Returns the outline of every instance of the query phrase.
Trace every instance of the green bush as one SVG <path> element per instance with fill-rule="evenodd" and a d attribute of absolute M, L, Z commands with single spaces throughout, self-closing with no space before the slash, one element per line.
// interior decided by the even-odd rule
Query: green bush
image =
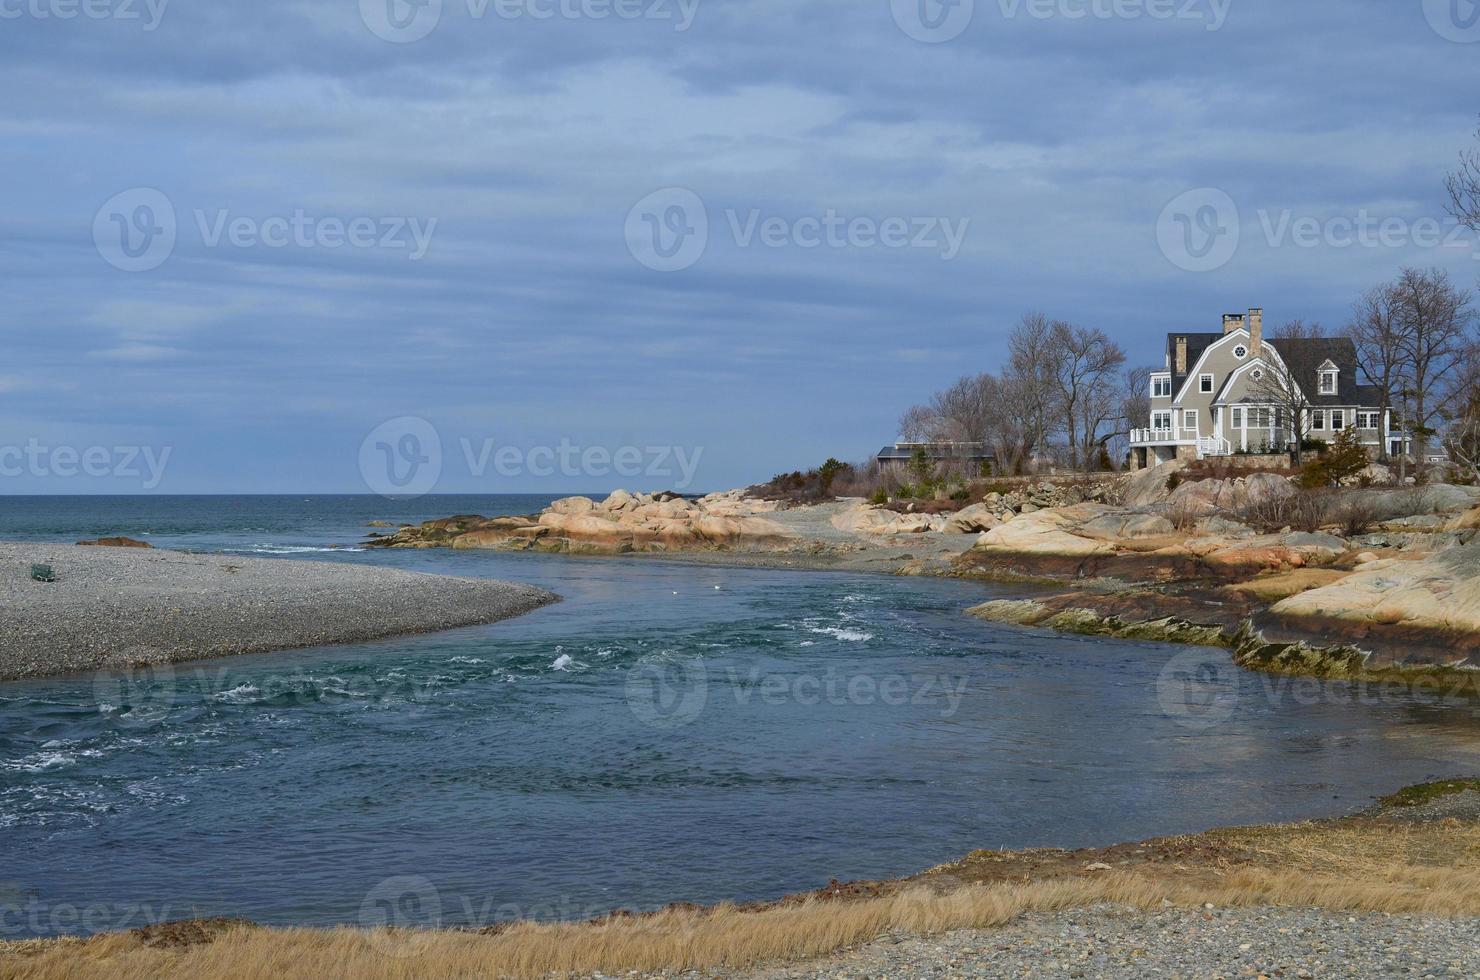
<path fill-rule="evenodd" d="M 870 499 L 873 504 L 882 506 L 889 502 L 889 494 L 882 487 L 875 490 Z"/>
<path fill-rule="evenodd" d="M 1299 477 L 1299 484 L 1309 490 L 1339 485 L 1342 481 L 1358 474 L 1369 464 L 1369 458 L 1365 449 L 1361 444 L 1357 430 L 1348 428 L 1342 430 L 1333 441 L 1326 445 L 1320 456 L 1306 464 Z"/>
<path fill-rule="evenodd" d="M 829 458 L 818 470 L 822 495 L 831 496 L 833 482 L 839 474 L 852 470 L 850 466 L 841 462 L 835 458 Z"/>

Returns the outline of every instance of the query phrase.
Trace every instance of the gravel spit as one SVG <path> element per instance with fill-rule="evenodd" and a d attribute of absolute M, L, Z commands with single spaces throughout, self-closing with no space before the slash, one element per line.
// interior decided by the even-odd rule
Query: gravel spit
<path fill-rule="evenodd" d="M 804 978 L 958 978 L 995 977 L 1070 978 L 1283 978 L 1448 978 L 1480 976 L 1480 920 L 1366 913 L 1343 914 L 1301 909 L 1168 909 L 1151 913 L 1102 906 L 1088 910 L 1031 914 L 999 929 L 961 931 L 930 938 L 889 936 L 816 962 L 750 971 L 678 974 L 685 977 L 725 977 L 752 980 L 800 980 Z"/>
<path fill-rule="evenodd" d="M 146 664 L 173 662 L 367 640 L 496 622 L 559 600 L 553 593 L 531 586 L 506 582 L 418 574 L 377 567 L 172 552 L 27 543 L 0 543 L 0 681 Z M 58 579 L 52 584 L 31 580 L 32 563 L 51 564 Z"/>

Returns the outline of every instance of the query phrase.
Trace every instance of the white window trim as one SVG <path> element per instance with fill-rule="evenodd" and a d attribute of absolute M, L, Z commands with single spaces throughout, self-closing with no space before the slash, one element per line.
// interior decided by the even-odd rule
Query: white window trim
<path fill-rule="evenodd" d="M 1182 428 L 1195 433 L 1199 431 L 1198 414 L 1197 410 L 1184 409 L 1182 412 Z"/>
<path fill-rule="evenodd" d="M 1332 395 L 1337 393 L 1339 386 L 1339 371 L 1323 370 L 1321 374 L 1319 385 L 1320 394 L 1325 395 Z"/>
<path fill-rule="evenodd" d="M 1246 417 L 1244 407 L 1232 407 L 1231 422 L 1231 430 L 1238 431 L 1244 429 Z"/>
<path fill-rule="evenodd" d="M 1332 432 L 1339 431 L 1345 428 L 1345 410 L 1335 409 L 1330 411 L 1330 428 Z"/>
<path fill-rule="evenodd" d="M 1249 353 L 1249 349 L 1247 345 L 1241 343 L 1236 345 L 1233 351 L 1233 354 L 1235 358 L 1241 361 L 1245 359 Z"/>
<path fill-rule="evenodd" d="M 1310 421 L 1311 431 L 1326 431 L 1326 414 L 1324 410 L 1313 410 L 1310 414 Z"/>
<path fill-rule="evenodd" d="M 1213 393 L 1216 379 L 1214 374 L 1206 373 L 1199 374 L 1199 387 L 1200 393 Z"/>

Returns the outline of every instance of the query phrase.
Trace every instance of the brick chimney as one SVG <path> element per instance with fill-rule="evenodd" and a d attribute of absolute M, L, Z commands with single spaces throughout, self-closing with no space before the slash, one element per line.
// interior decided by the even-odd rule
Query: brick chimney
<path fill-rule="evenodd" d="M 1263 313 L 1262 308 L 1251 308 L 1248 314 L 1248 322 L 1251 341 L 1250 342 L 1251 353 L 1255 356 L 1262 354 L 1263 336 Z"/>
<path fill-rule="evenodd" d="M 1245 319 L 1243 314 L 1225 314 L 1223 318 L 1223 332 L 1225 336 L 1243 327 Z"/>
<path fill-rule="evenodd" d="M 1186 375 L 1188 368 L 1188 341 L 1186 337 L 1176 337 L 1175 344 L 1174 371 L 1180 375 Z"/>

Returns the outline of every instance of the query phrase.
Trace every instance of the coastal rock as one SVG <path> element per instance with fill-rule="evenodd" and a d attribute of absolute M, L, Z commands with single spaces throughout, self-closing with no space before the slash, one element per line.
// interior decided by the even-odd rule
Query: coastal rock
<path fill-rule="evenodd" d="M 595 509 L 596 503 L 588 497 L 578 496 L 555 501 L 549 507 L 550 512 L 563 515 L 571 515 L 587 513 Z"/>
<path fill-rule="evenodd" d="M 1199 520 L 1197 528 L 1206 534 L 1229 538 L 1252 537 L 1257 533 L 1248 525 L 1217 515 Z"/>
<path fill-rule="evenodd" d="M 1075 532 L 1080 535 L 1100 540 L 1113 541 L 1160 537 L 1175 534 L 1175 527 L 1165 518 L 1155 514 L 1124 513 L 1120 514 L 1106 514 L 1088 521 L 1078 527 Z"/>
<path fill-rule="evenodd" d="M 988 505 L 984 503 L 972 505 L 958 512 L 947 519 L 943 528 L 945 534 L 966 534 L 986 532 L 998 527 L 1002 523 Z"/>
<path fill-rule="evenodd" d="M 152 549 L 153 545 L 147 542 L 120 536 L 87 541 L 78 541 L 77 545 L 81 546 L 100 547 L 125 548 Z"/>
<path fill-rule="evenodd" d="M 1169 478 L 1183 469 L 1185 464 L 1175 460 L 1137 472 L 1128 478 L 1122 502 L 1128 508 L 1146 507 L 1166 500 L 1171 492 L 1167 486 Z"/>
<path fill-rule="evenodd" d="M 1082 513 L 1070 513 L 1088 505 L 1024 514 L 983 534 L 974 546 L 973 551 L 985 552 L 1001 551 L 1021 555 L 1041 555 L 1081 557 L 1114 553 L 1115 547 L 1111 542 L 1083 537 L 1073 533 L 1072 528 L 1087 518 Z"/>
<path fill-rule="evenodd" d="M 1452 531 L 1476 529 L 1480 529 L 1480 507 L 1465 512 L 1454 518 L 1447 524 L 1447 529 Z"/>
<path fill-rule="evenodd" d="M 752 549 L 789 550 L 800 542 L 788 529 L 772 521 L 744 514 L 733 498 L 717 500 L 714 509 L 672 493 L 639 494 L 617 491 L 600 503 L 581 496 L 557 501 L 538 515 L 493 518 L 469 517 L 445 519 L 402 529 L 392 536 L 370 541 L 372 547 L 411 548 L 447 547 L 463 550 L 530 550 L 586 554 L 623 554 L 633 552 Z"/>
<path fill-rule="evenodd" d="M 1284 546 L 1300 554 L 1330 560 L 1346 552 L 1348 546 L 1346 540 L 1333 534 L 1296 532 L 1282 536 L 1281 542 Z"/>
<path fill-rule="evenodd" d="M 1204 480 L 1181 484 L 1168 497 L 1166 507 L 1168 511 L 1196 516 L 1229 515 L 1271 500 L 1294 495 L 1296 491 L 1289 480 L 1274 474 L 1258 473 L 1231 480 Z"/>
<path fill-rule="evenodd" d="M 1472 634 L 1480 630 L 1480 543 L 1454 548 L 1424 560 L 1381 563 L 1357 571 L 1334 584 L 1285 599 L 1271 608 L 1274 615 L 1290 619 L 1321 618 L 1360 624 L 1397 625 L 1448 634 Z"/>

